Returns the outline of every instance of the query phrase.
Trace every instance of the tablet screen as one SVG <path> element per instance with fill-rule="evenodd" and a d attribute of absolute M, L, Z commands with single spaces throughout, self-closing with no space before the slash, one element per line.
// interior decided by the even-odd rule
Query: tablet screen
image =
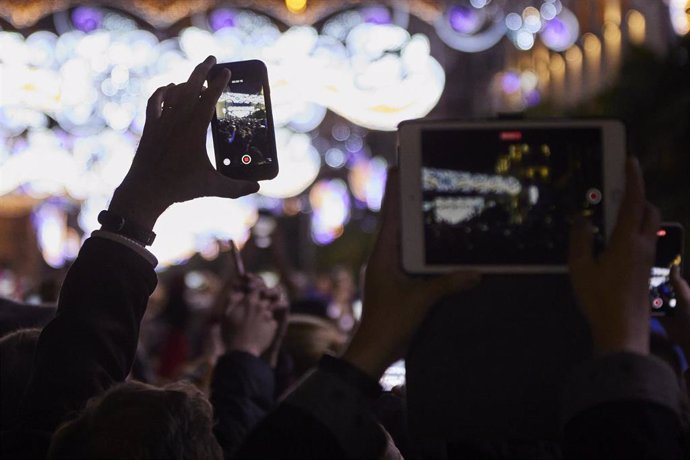
<path fill-rule="evenodd" d="M 604 221 L 603 199 L 602 131 L 597 127 L 511 128 L 474 129 L 428 129 L 421 132 L 422 161 L 422 206 L 426 265 L 515 265 L 548 264 L 561 265 L 566 263 L 570 220 L 575 213 L 589 217 L 601 235 Z"/>

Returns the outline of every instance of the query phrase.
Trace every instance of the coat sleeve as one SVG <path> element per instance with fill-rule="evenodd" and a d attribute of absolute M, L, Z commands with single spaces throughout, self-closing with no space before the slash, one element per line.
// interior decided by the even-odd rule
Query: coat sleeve
<path fill-rule="evenodd" d="M 686 434 L 681 423 L 681 411 L 685 404 L 685 396 L 681 390 L 678 378 L 667 364 L 658 358 L 630 353 L 615 353 L 589 362 L 576 371 L 566 390 L 564 410 L 564 454 L 566 459 L 610 459 L 614 458 L 675 459 L 688 458 Z"/>
<path fill-rule="evenodd" d="M 372 411 L 372 403 L 380 394 L 380 387 L 359 371 L 344 361 L 325 356 L 318 368 L 306 376 L 301 382 L 250 435 L 239 452 L 237 459 L 333 459 L 378 459 L 386 450 L 387 440 Z"/>
<path fill-rule="evenodd" d="M 214 431 L 216 437 L 223 450 L 225 459 L 231 459 L 247 435 L 270 410 L 274 403 L 274 378 L 273 371 L 267 363 L 261 359 L 244 352 L 235 351 L 223 355 L 216 364 L 211 385 L 211 401 L 213 406 L 216 423 Z"/>
<path fill-rule="evenodd" d="M 152 264 L 137 251 L 110 239 L 91 236 L 84 244 L 77 258 L 68 272 L 61 290 L 56 316 L 41 332 L 34 359 L 33 372 L 23 400 L 18 439 L 23 437 L 22 444 L 27 447 L 34 434 L 38 440 L 34 449 L 42 449 L 38 438 L 49 436 L 70 413 L 81 409 L 88 400 L 118 382 L 124 381 L 131 368 L 137 345 L 140 323 L 150 295 L 158 282 Z"/>

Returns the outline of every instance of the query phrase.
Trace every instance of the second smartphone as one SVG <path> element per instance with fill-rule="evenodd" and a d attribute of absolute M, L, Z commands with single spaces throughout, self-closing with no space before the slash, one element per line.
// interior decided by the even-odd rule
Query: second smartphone
<path fill-rule="evenodd" d="M 230 81 L 218 100 L 211 124 L 217 170 L 223 175 L 236 179 L 259 181 L 275 178 L 278 173 L 278 163 L 267 70 L 265 64 L 258 60 L 244 61 L 216 64 L 209 75 L 210 79 L 224 68 L 230 69 L 231 75 Z"/>
<path fill-rule="evenodd" d="M 649 296 L 652 314 L 654 316 L 662 316 L 673 314 L 677 305 L 677 299 L 670 278 L 670 272 L 673 265 L 681 266 L 682 262 L 684 231 L 683 227 L 678 223 L 664 223 L 657 233 L 656 256 L 649 283 Z"/>

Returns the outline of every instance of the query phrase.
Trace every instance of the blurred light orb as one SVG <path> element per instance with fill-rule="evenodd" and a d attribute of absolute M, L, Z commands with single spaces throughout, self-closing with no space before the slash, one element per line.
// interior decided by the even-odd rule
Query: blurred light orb
<path fill-rule="evenodd" d="M 521 81 L 520 76 L 515 72 L 509 71 L 504 73 L 501 79 L 501 85 L 504 92 L 508 94 L 513 94 L 520 90 L 521 85 Z"/>
<path fill-rule="evenodd" d="M 331 148 L 327 150 L 324 156 L 324 159 L 327 165 L 335 169 L 341 168 L 346 165 L 347 160 L 347 156 L 341 149 L 337 148 Z"/>
<path fill-rule="evenodd" d="M 96 8 L 85 6 L 79 6 L 72 11 L 72 22 L 78 30 L 85 32 L 92 32 L 100 27 L 103 17 L 103 13 Z"/>
<path fill-rule="evenodd" d="M 51 268 L 60 268 L 66 263 L 67 237 L 67 217 L 65 212 L 57 205 L 50 202 L 46 202 L 39 206 L 32 214 L 32 221 L 36 232 L 38 245 L 44 260 Z"/>
<path fill-rule="evenodd" d="M 454 49 L 465 52 L 479 52 L 490 48 L 499 42 L 506 32 L 506 27 L 503 12 L 499 7 L 492 8 L 488 1 L 476 0 L 469 5 L 455 5 L 450 7 L 434 24 L 437 35 L 449 46 Z"/>
<path fill-rule="evenodd" d="M 516 31 L 520 29 L 523 23 L 522 18 L 519 14 L 513 12 L 508 14 L 505 19 L 505 23 L 507 28 L 512 31 Z"/>
<path fill-rule="evenodd" d="M 226 8 L 219 8 L 212 12 L 209 19 L 209 24 L 212 30 L 216 31 L 220 30 L 224 28 L 235 27 L 236 23 L 236 14 L 233 10 Z"/>
<path fill-rule="evenodd" d="M 324 245 L 330 243 L 343 234 L 345 224 L 349 221 L 350 215 L 350 196 L 345 182 L 340 179 L 325 179 L 317 182 L 310 191 L 309 195 L 309 199 L 312 209 L 312 213 L 311 230 L 312 238 L 317 244 Z"/>
<path fill-rule="evenodd" d="M 539 10 L 531 6 L 524 9 L 522 15 L 524 23 L 524 29 L 529 32 L 533 34 L 539 32 L 542 26 Z"/>
<path fill-rule="evenodd" d="M 527 50 L 531 49 L 534 45 L 534 35 L 530 32 L 526 30 L 519 30 L 515 35 L 515 42 L 518 48 L 522 50 Z"/>
<path fill-rule="evenodd" d="M 540 33 L 541 41 L 551 50 L 559 52 L 564 51 L 571 47 L 576 41 L 579 35 L 579 24 L 574 14 L 564 7 L 557 16 L 546 22 Z"/>
<path fill-rule="evenodd" d="M 558 12 L 558 10 L 552 2 L 548 2 L 541 5 L 540 9 L 540 13 L 543 19 L 547 21 L 554 19 Z"/>
<path fill-rule="evenodd" d="M 448 19 L 451 27 L 456 31 L 463 34 L 472 34 L 478 31 L 481 27 L 483 23 L 483 19 L 479 11 L 473 8 L 467 7 L 468 6 L 455 5 L 450 8 L 448 12 Z"/>
<path fill-rule="evenodd" d="M 475 8 L 479 9 L 484 7 L 488 4 L 490 0 L 470 0 L 470 4 Z"/>
<path fill-rule="evenodd" d="M 361 10 L 361 14 L 363 19 L 365 23 L 376 24 L 390 24 L 392 21 L 391 15 L 388 9 L 384 7 L 366 7 Z"/>
<path fill-rule="evenodd" d="M 383 197 L 387 173 L 387 163 L 382 157 L 375 157 L 371 159 L 365 158 L 355 162 L 350 171 L 348 178 L 352 193 L 357 200 L 366 204 L 369 209 L 373 211 L 379 211 Z"/>
<path fill-rule="evenodd" d="M 676 34 L 680 36 L 684 36 L 690 32 L 690 0 L 671 0 L 668 2 L 669 8 L 669 12 L 672 26 Z"/>
<path fill-rule="evenodd" d="M 301 13 L 305 11 L 307 6 L 307 0 L 285 0 L 285 4 L 288 10 L 292 13 Z"/>

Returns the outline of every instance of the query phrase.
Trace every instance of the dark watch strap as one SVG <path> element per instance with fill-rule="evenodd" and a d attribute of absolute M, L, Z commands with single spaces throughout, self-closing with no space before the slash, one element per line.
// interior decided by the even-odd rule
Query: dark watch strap
<path fill-rule="evenodd" d="M 154 242 L 156 235 L 153 231 L 148 230 L 131 221 L 126 220 L 125 218 L 108 210 L 102 210 L 98 216 L 98 222 L 102 225 L 102 229 L 114 233 L 119 234 L 135 241 L 145 246 L 149 246 Z"/>

